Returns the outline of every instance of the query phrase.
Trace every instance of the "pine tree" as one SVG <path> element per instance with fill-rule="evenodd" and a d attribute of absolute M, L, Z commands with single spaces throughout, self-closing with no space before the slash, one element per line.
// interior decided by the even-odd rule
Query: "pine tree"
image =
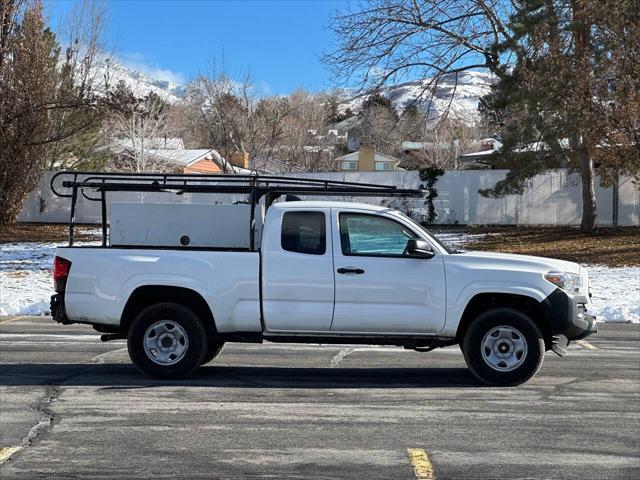
<path fill-rule="evenodd" d="M 398 118 L 397 113 L 390 99 L 383 95 L 377 92 L 375 92 L 365 98 L 360 110 L 360 115 L 362 115 L 366 112 L 374 107 L 380 107 L 392 113 L 395 118 Z"/>
<path fill-rule="evenodd" d="M 640 174 L 640 160 L 637 149 L 627 148 L 628 156 L 609 155 L 616 145 L 636 145 L 631 135 L 623 135 L 620 128 L 626 123 L 638 126 L 638 109 L 620 115 L 622 98 L 610 102 L 606 86 L 612 82 L 620 88 L 638 84 L 638 72 L 619 74 L 607 59 L 639 47 L 630 47 L 621 35 L 611 34 L 620 24 L 609 25 L 614 17 L 627 24 L 627 30 L 637 31 L 640 25 L 631 26 L 628 19 L 638 15 L 632 6 L 633 2 L 598 2 L 583 0 L 544 2 L 537 0 L 523 0 L 510 22 L 515 42 L 528 52 L 510 71 L 506 70 L 490 95 L 482 99 L 480 109 L 485 119 L 500 129 L 503 140 L 502 156 L 497 163 L 506 161 L 525 145 L 539 142 L 547 148 L 521 155 L 504 180 L 482 194 L 497 196 L 521 192 L 526 180 L 552 165 L 565 165 L 581 172 L 583 207 L 582 229 L 590 232 L 596 227 L 595 171 L 605 173 L 613 167 L 617 173 Z M 513 49 L 513 44 L 495 45 L 498 52 L 503 53 Z M 634 88 L 623 88 L 627 95 Z M 620 9 L 627 10 L 620 16 Z"/>

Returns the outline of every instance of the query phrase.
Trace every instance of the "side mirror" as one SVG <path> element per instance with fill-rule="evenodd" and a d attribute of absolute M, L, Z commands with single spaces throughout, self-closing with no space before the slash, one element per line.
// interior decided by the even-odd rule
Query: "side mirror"
<path fill-rule="evenodd" d="M 405 250 L 410 257 L 431 259 L 435 255 L 431 247 L 426 241 L 418 239 L 411 239 L 407 241 L 407 245 Z"/>

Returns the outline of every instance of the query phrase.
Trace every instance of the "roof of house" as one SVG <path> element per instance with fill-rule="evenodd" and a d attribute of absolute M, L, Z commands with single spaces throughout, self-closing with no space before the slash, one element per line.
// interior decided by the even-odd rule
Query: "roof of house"
<path fill-rule="evenodd" d="M 360 123 L 360 118 L 356 115 L 347 118 L 339 122 L 337 122 L 329 126 L 328 129 L 329 130 L 347 131 L 356 126 Z"/>
<path fill-rule="evenodd" d="M 184 143 L 182 138 L 176 137 L 153 137 L 144 139 L 144 148 L 152 148 L 166 150 L 184 150 Z M 134 139 L 126 138 L 121 139 L 115 139 L 105 147 L 111 150 L 116 150 L 140 148 L 143 140 L 138 138 Z"/>
<path fill-rule="evenodd" d="M 489 156 L 498 153 L 502 147 L 502 143 L 497 140 L 489 138 L 477 142 L 485 144 L 492 143 L 494 148 L 475 152 L 471 152 L 458 156 L 464 159 Z M 546 142 L 541 141 L 527 144 L 513 150 L 513 153 L 520 154 L 546 152 L 551 152 L 551 147 Z M 569 149 L 569 144 L 568 139 L 560 139 L 559 144 L 562 149 Z"/>
<path fill-rule="evenodd" d="M 515 152 L 523 153 L 534 152 L 538 152 L 551 151 L 551 147 L 547 143 L 543 141 L 539 141 L 533 143 L 527 144 L 515 150 Z M 569 141 L 567 138 L 559 140 L 559 146 L 563 149 L 570 149 Z"/>
<path fill-rule="evenodd" d="M 378 152 L 375 153 L 374 161 L 384 161 L 397 163 L 400 160 L 395 157 Z M 356 151 L 337 158 L 336 157 L 336 161 L 359 161 L 359 151 Z"/>
<path fill-rule="evenodd" d="M 473 152 L 460 155 L 459 154 L 459 158 L 483 157 L 487 156 L 492 155 L 498 152 L 498 150 L 492 149 L 490 150 L 485 150 L 477 152 Z"/>
<path fill-rule="evenodd" d="M 402 150 L 407 151 L 413 151 L 432 150 L 437 149 L 442 150 L 451 149 L 451 143 L 441 142 L 433 142 L 427 141 L 423 142 L 403 141 L 402 144 Z"/>
<path fill-rule="evenodd" d="M 198 161 L 207 157 L 213 161 L 213 154 L 212 156 L 213 149 L 184 149 L 180 150 L 170 149 L 150 149 L 146 151 L 146 153 L 156 158 L 156 159 L 183 166 L 188 166 Z"/>

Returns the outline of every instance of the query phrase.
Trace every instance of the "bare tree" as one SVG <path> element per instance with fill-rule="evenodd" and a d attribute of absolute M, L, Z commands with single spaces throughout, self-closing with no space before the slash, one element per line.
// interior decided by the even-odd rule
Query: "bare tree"
<path fill-rule="evenodd" d="M 107 102 L 109 111 L 104 127 L 107 134 L 108 142 L 116 147 L 117 153 L 110 163 L 109 167 L 116 170 L 137 172 L 166 171 L 176 167 L 164 157 L 157 155 L 155 150 L 163 148 L 162 139 L 166 138 L 169 133 L 167 121 L 169 105 L 152 92 L 142 99 L 135 97 L 131 89 L 121 82 L 114 91 L 109 93 Z"/>
<path fill-rule="evenodd" d="M 229 158 L 233 152 L 247 152 L 247 143 L 255 133 L 256 126 L 253 121 L 253 115 L 258 99 L 249 75 L 238 80 L 224 71 L 219 71 L 214 68 L 208 74 L 199 76 L 188 85 L 186 99 L 191 108 L 189 112 L 191 123 L 197 125 L 208 146 L 215 146 L 221 153 L 224 158 Z"/>
<path fill-rule="evenodd" d="M 283 111 L 287 113 L 280 119 L 282 133 L 275 149 L 278 156 L 297 169 L 301 169 L 305 171 L 321 171 L 334 170 L 334 141 L 332 137 L 327 135 L 326 122 L 327 124 L 325 103 L 327 99 L 327 95 L 320 93 L 312 93 L 299 89 L 281 101 L 284 105 Z"/>
<path fill-rule="evenodd" d="M 425 84 L 424 95 L 425 100 L 429 99 L 442 76 L 450 75 L 476 68 L 487 68 L 499 77 L 504 74 L 503 60 L 495 51 L 495 44 L 512 41 L 512 36 L 504 21 L 512 10 L 514 2 L 507 0 L 372 0 L 355 2 L 342 11 L 334 15 L 330 26 L 337 35 L 339 48 L 325 55 L 324 59 L 337 81 L 356 86 L 361 92 L 369 91 L 388 83 L 398 83 L 409 78 L 430 78 L 432 82 Z M 516 49 L 515 54 L 520 55 L 520 51 Z"/>
<path fill-rule="evenodd" d="M 397 155 L 400 150 L 402 140 L 403 140 L 398 117 L 393 108 L 377 104 L 373 104 L 362 109 L 359 115 L 360 119 L 358 126 L 354 128 L 354 134 L 362 144 L 374 145 L 377 151 L 390 155 Z"/>
<path fill-rule="evenodd" d="M 98 15 L 87 15 L 83 20 L 87 29 L 90 48 L 85 49 L 85 44 L 79 41 L 68 45 L 63 52 L 56 39 L 45 23 L 41 0 L 3 0 L 0 4 L 0 223 L 12 222 L 20 212 L 24 199 L 37 183 L 42 167 L 46 161 L 48 148 L 54 143 L 71 137 L 92 125 L 91 114 L 97 110 L 97 101 L 91 88 L 92 82 L 91 76 L 77 68 L 78 64 L 90 67 L 99 49 L 102 17 Z M 62 112 L 83 112 L 87 115 L 72 125 L 57 121 Z"/>
<path fill-rule="evenodd" d="M 209 74 L 200 76 L 190 83 L 187 89 L 188 107 L 181 110 L 184 125 L 189 125 L 192 131 L 198 132 L 198 146 L 217 149 L 227 159 L 235 152 L 247 152 L 252 159 L 272 160 L 279 161 L 282 169 L 314 171 L 331 168 L 333 158 L 333 143 L 324 133 L 326 120 L 325 95 L 299 90 L 288 96 L 262 96 L 253 84 L 249 75 L 235 77 L 226 72 L 219 72 L 214 69 Z"/>
<path fill-rule="evenodd" d="M 62 18 L 58 29 L 62 44 L 74 47 L 65 50 L 63 66 L 51 72 L 56 76 L 55 102 L 59 104 L 74 96 L 93 98 L 97 103 L 100 99 L 94 96 L 97 89 L 95 84 L 101 80 L 96 77 L 96 66 L 107 54 L 108 47 L 104 39 L 107 14 L 105 4 L 99 1 L 84 1 L 74 3 L 68 15 Z M 45 165 L 46 169 L 88 167 L 105 161 L 98 152 L 100 127 L 103 117 L 99 108 L 88 108 L 74 109 L 62 108 L 51 110 L 49 114 L 49 136 L 52 141 L 47 145 Z"/>

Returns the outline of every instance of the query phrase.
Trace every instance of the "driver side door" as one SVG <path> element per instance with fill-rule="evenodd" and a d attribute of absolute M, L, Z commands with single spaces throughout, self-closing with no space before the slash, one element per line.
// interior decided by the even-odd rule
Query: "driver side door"
<path fill-rule="evenodd" d="M 446 293 L 443 258 L 437 250 L 431 259 L 410 257 L 405 251 L 407 241 L 412 238 L 422 238 L 409 227 L 397 219 L 369 212 L 332 209 L 332 227 L 338 234 L 334 233 L 333 238 L 335 289 L 335 305 L 331 331 L 382 334 L 415 334 L 436 333 L 444 327 L 445 316 Z"/>

